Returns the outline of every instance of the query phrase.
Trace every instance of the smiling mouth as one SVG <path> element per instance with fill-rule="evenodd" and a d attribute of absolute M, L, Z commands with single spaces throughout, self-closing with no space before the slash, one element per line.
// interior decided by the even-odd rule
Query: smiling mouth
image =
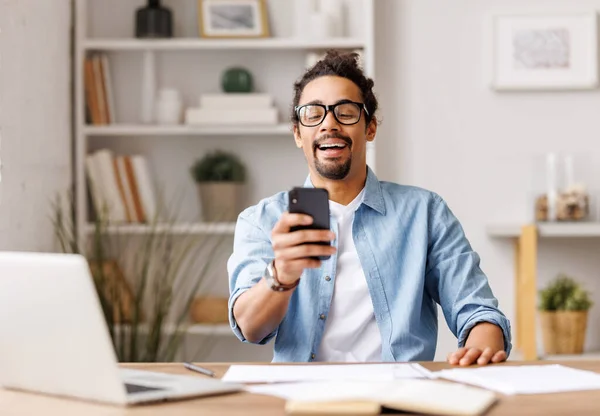
<path fill-rule="evenodd" d="M 348 146 L 346 144 L 338 143 L 334 144 L 325 144 L 317 146 L 318 149 L 322 151 L 335 150 L 339 150 L 344 149 Z"/>

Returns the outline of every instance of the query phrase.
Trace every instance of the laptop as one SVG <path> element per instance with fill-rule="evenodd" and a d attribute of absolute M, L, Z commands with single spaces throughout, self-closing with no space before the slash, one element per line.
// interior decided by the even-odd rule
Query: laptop
<path fill-rule="evenodd" d="M 122 405 L 127 405 L 166 400 L 187 398 L 235 392 L 243 389 L 241 385 L 227 383 L 200 375 L 179 375 L 119 368 L 116 356 L 87 261 L 82 255 L 39 253 L 0 252 L 0 381 L 0 387 Z"/>

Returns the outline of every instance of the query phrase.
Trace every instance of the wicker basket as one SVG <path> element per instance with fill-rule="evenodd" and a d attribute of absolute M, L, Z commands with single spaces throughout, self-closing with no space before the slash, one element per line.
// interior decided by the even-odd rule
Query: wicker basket
<path fill-rule="evenodd" d="M 540 314 L 544 347 L 545 353 L 549 355 L 554 354 L 582 354 L 584 345 L 587 325 L 588 311 L 555 311 L 557 312 L 542 311 Z"/>
<path fill-rule="evenodd" d="M 210 297 L 200 297 L 193 300 L 190 310 L 191 319 L 196 323 L 211 324 L 228 323 L 228 298 Z"/>

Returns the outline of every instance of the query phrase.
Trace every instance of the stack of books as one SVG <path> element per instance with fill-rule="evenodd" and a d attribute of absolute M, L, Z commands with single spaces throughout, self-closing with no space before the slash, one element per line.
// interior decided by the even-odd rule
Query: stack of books
<path fill-rule="evenodd" d="M 86 156 L 85 167 L 88 180 L 92 204 L 97 217 L 106 218 L 113 223 L 148 223 L 156 220 L 157 210 L 157 203 L 154 186 L 151 179 L 147 161 L 145 157 L 140 155 L 126 156 L 117 156 L 107 149 L 102 149 Z"/>
<path fill-rule="evenodd" d="M 269 94 L 259 93 L 228 93 L 226 94 L 204 94 L 200 96 L 199 104 L 199 108 L 187 108 L 185 116 L 185 123 L 189 125 L 273 125 L 278 123 L 278 118 L 277 109 L 273 107 L 273 99 Z"/>
<path fill-rule="evenodd" d="M 111 77 L 108 59 L 106 54 L 102 53 L 95 53 L 86 57 L 84 63 L 84 84 L 86 103 L 86 122 L 95 125 L 103 125 L 110 124 L 115 122 L 115 110 L 114 101 L 111 83 Z"/>

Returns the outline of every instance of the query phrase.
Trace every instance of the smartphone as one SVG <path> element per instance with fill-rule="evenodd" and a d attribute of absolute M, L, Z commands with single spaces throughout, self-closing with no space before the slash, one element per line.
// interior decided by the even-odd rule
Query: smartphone
<path fill-rule="evenodd" d="M 288 192 L 289 202 L 289 212 L 310 215 L 313 219 L 313 224 L 293 227 L 292 226 L 291 231 L 306 229 L 317 229 L 330 230 L 329 196 L 328 191 L 323 188 L 308 188 L 296 187 Z M 310 244 L 330 245 L 330 242 L 324 241 L 318 241 Z M 315 257 L 321 260 L 328 260 L 330 255 Z"/>

